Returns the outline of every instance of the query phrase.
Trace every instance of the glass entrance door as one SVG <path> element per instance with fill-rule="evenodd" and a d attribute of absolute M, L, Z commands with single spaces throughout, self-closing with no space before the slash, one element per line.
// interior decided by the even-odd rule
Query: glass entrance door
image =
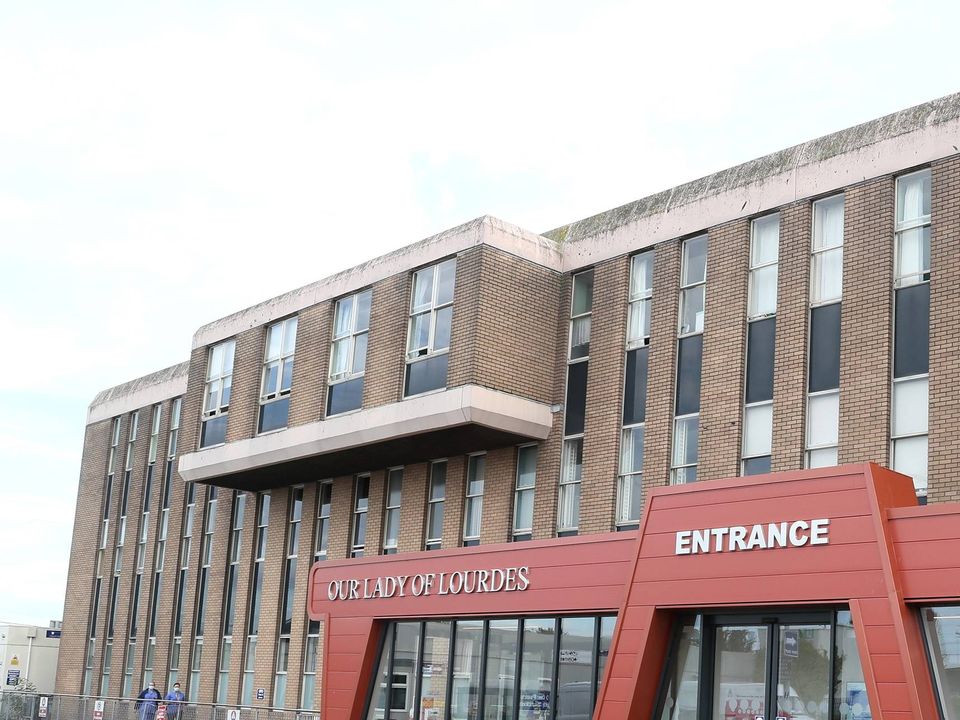
<path fill-rule="evenodd" d="M 832 651 L 831 618 L 781 616 L 758 618 L 713 618 L 710 636 L 712 663 L 711 674 L 712 687 L 709 717 L 713 720 L 828 720 Z"/>

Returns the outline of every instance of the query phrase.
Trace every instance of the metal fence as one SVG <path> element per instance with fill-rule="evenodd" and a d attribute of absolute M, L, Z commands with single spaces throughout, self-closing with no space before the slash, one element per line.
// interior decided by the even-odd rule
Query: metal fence
<path fill-rule="evenodd" d="M 94 697 L 14 691 L 0 691 L 0 720 L 156 720 L 156 707 L 136 709 L 137 700 L 129 698 Z M 166 703 L 168 720 L 320 720 L 320 712 L 313 712 L 260 708 L 227 706 L 199 703 L 185 702 L 180 704 Z M 102 701 L 102 711 L 98 708 L 97 701 Z"/>

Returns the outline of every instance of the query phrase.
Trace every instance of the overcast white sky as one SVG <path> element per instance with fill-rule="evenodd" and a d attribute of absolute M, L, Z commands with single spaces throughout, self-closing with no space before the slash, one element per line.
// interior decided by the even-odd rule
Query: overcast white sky
<path fill-rule="evenodd" d="M 414 2 L 32 3 L 0 4 L 0 447 L 0 619 L 42 623 L 61 617 L 86 407 L 98 390 L 187 359 L 193 330 L 211 320 L 486 213 L 539 232 L 784 147 L 960 89 L 956 43 L 960 5 L 880 0 L 777 2 Z"/>

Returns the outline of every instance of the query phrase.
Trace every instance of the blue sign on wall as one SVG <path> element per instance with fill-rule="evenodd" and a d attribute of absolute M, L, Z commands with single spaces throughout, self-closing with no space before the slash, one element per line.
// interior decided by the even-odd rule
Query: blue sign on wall
<path fill-rule="evenodd" d="M 62 630 L 46 630 L 46 638 L 50 638 L 57 639 L 61 638 Z"/>
<path fill-rule="evenodd" d="M 20 670 L 7 670 L 6 685 L 16 686 L 18 684 L 20 675 Z"/>

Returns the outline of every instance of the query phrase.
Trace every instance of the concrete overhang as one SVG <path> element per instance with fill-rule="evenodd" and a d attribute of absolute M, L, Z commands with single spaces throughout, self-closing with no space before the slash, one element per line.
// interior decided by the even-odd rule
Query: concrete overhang
<path fill-rule="evenodd" d="M 466 385 L 238 441 L 182 455 L 179 462 L 179 473 L 184 480 L 248 490 L 259 490 L 461 454 L 546 438 L 551 429 L 553 415 L 549 405 L 476 385 Z"/>

